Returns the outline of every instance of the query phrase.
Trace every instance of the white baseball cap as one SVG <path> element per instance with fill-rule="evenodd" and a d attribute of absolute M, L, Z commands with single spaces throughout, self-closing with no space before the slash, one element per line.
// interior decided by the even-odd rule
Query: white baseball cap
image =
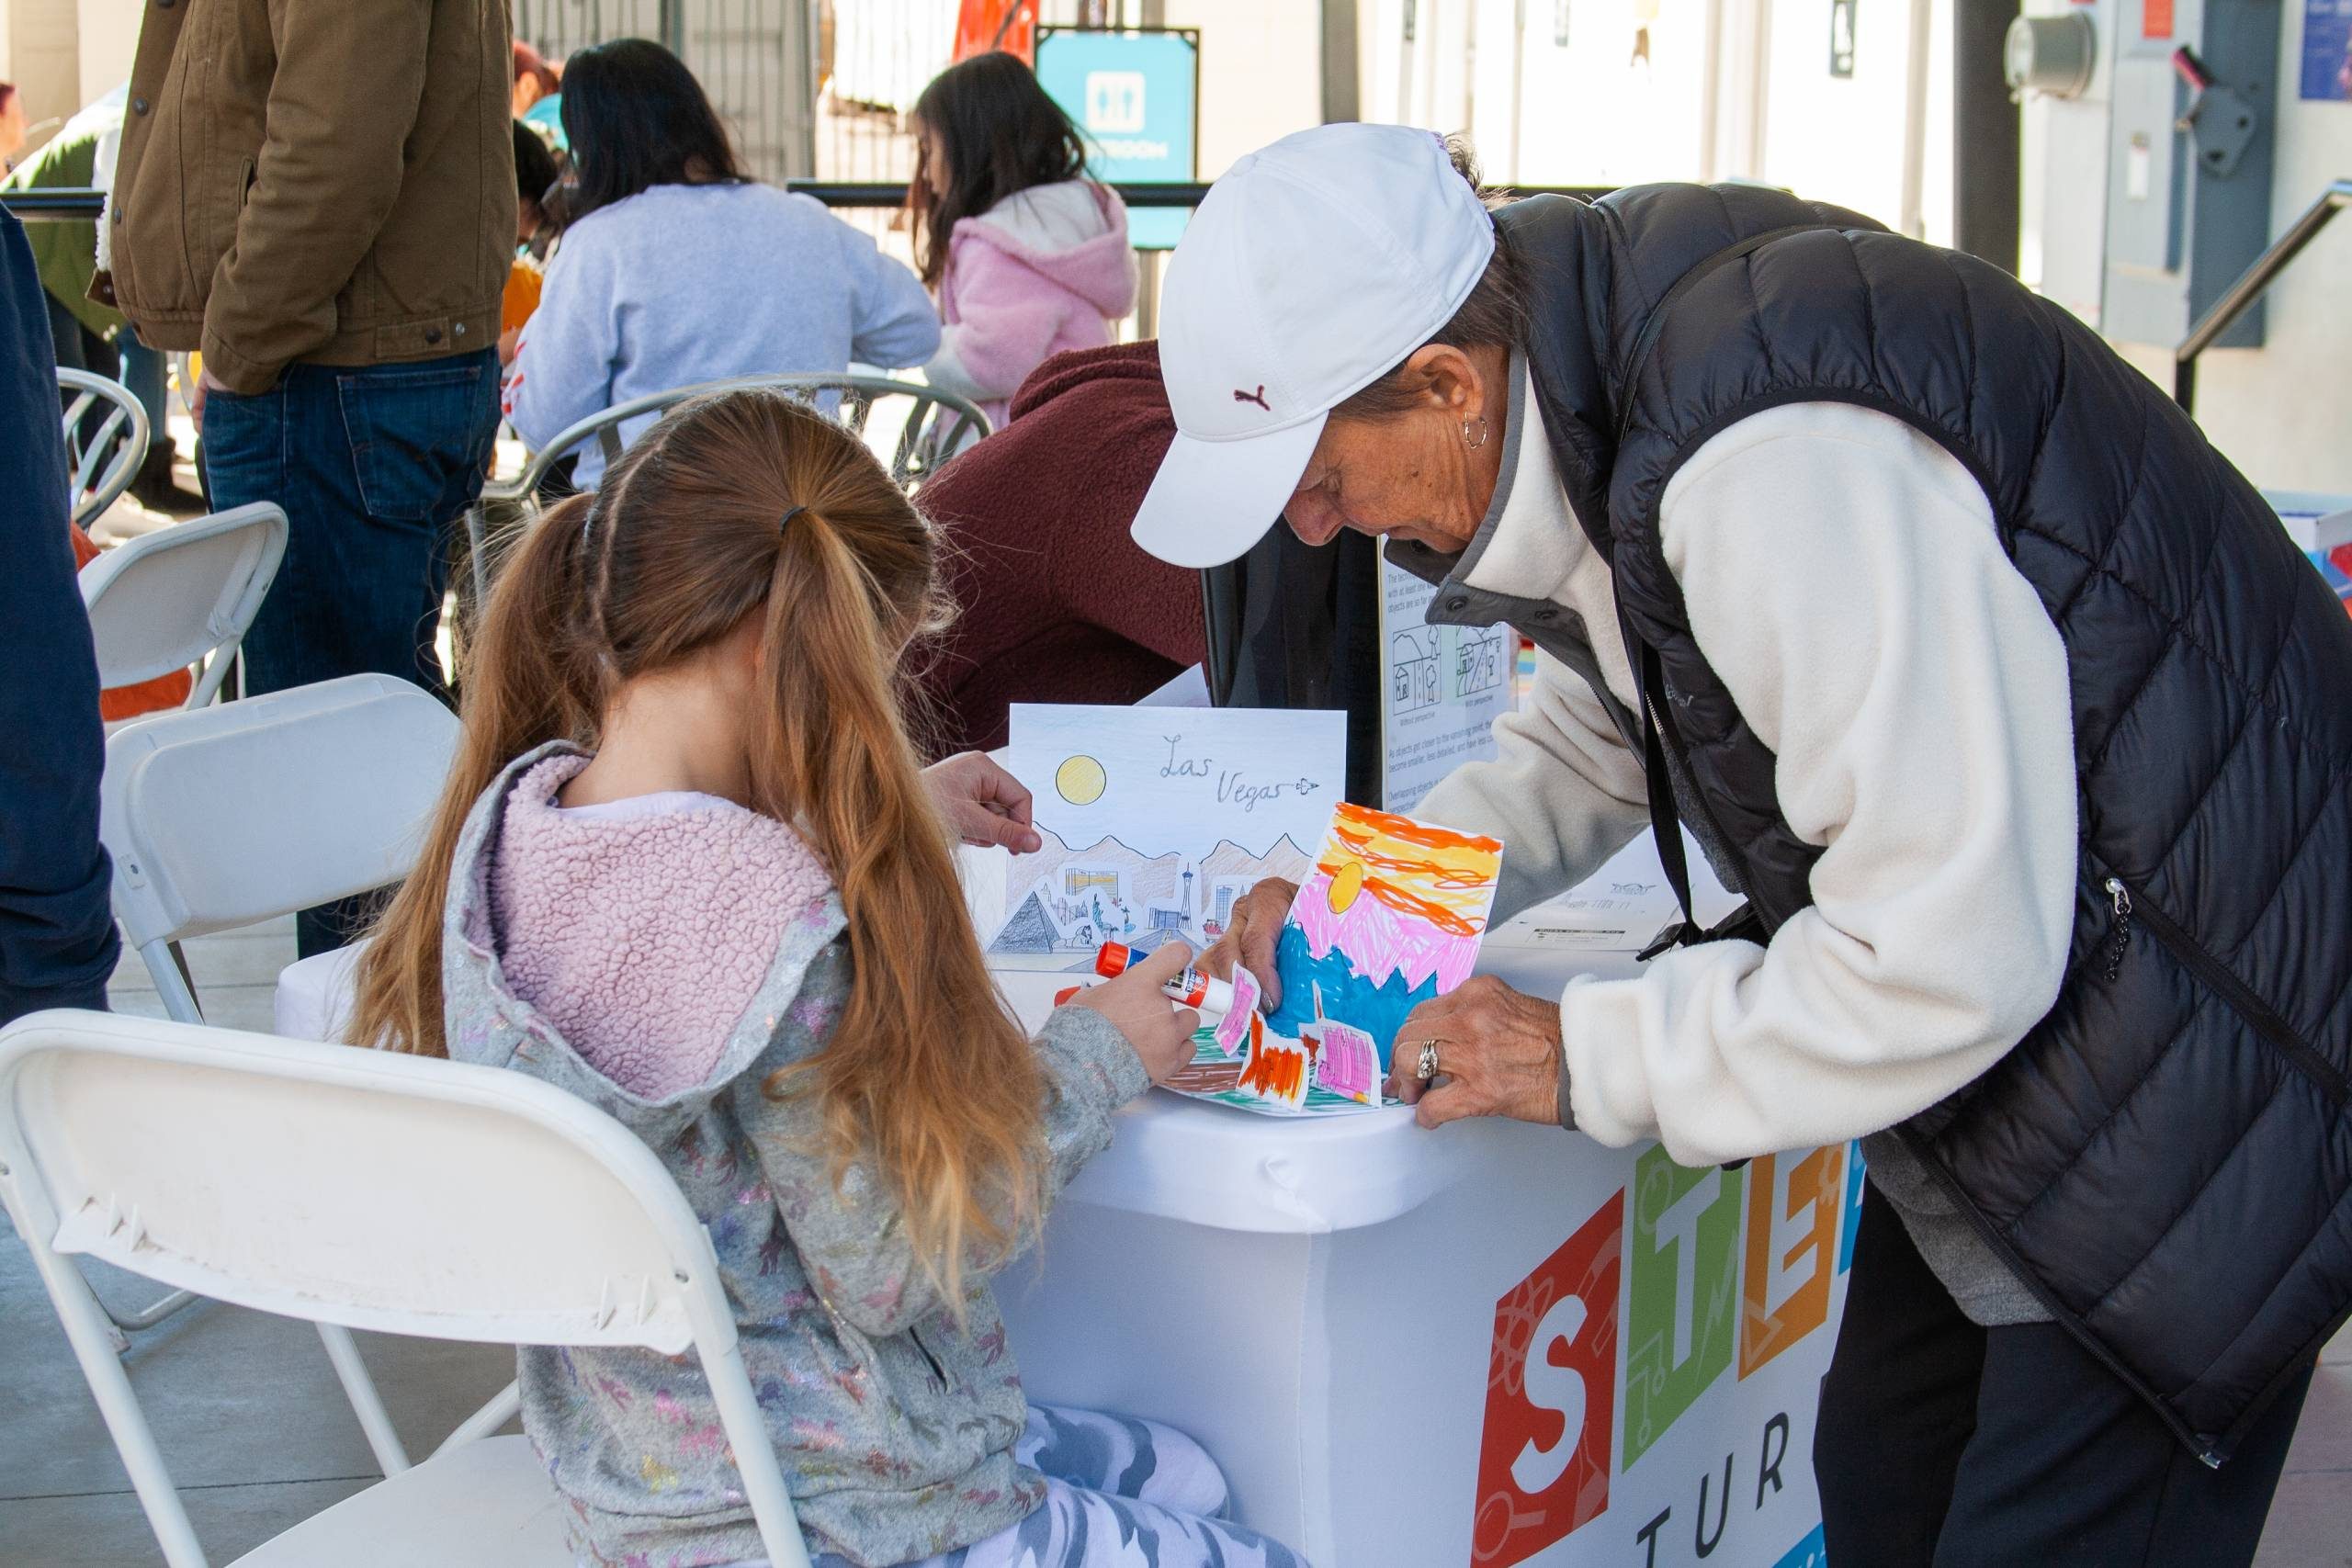
<path fill-rule="evenodd" d="M 1159 365 L 1178 431 L 1130 529 L 1135 541 L 1151 555 L 1183 568 L 1216 566 L 1245 553 L 1278 518 L 1297 486 L 1331 410 L 1394 368 L 1437 333 L 1470 295 L 1493 254 L 1492 220 L 1435 134 L 1415 128 L 1341 123 L 1299 131 L 1238 161 L 1210 188 L 1170 261 L 1161 304 Z"/>

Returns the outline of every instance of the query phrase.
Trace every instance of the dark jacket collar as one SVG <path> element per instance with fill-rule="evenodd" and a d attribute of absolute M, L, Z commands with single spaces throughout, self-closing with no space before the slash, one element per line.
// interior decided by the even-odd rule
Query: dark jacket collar
<path fill-rule="evenodd" d="M 1614 457 L 1615 412 L 1608 357 L 1614 290 L 1612 221 L 1608 211 L 1566 197 L 1540 195 L 1501 208 L 1495 220 L 1521 259 L 1529 295 L 1530 317 L 1523 348 L 1533 374 L 1544 427 L 1555 453 L 1559 475 L 1571 509 L 1605 559 L 1611 554 L 1606 494 Z"/>

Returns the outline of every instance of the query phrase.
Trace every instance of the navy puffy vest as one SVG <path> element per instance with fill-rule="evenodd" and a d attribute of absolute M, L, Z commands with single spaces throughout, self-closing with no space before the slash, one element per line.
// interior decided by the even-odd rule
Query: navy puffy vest
<path fill-rule="evenodd" d="M 2067 976 L 2052 1011 L 1996 1067 L 1900 1129 L 1993 1246 L 2069 1330 L 2150 1403 L 2199 1455 L 2221 1463 L 2279 1382 L 2310 1361 L 2352 1303 L 2352 622 L 2254 490 L 2168 400 L 2066 312 L 1974 259 L 1890 235 L 1865 219 L 1766 189 L 1668 186 L 1626 190 L 1594 206 L 1535 197 L 1497 215 L 1530 272 L 1534 314 L 1527 349 L 1575 514 L 1611 564 L 1634 668 L 1654 652 L 1670 759 L 1768 933 L 1806 905 L 1816 847 L 1796 838 L 1777 809 L 1772 758 L 1700 652 L 1659 542 L 1658 503 L 1671 476 L 1708 438 L 1747 415 L 1794 400 L 1846 401 L 1901 418 L 1948 449 L 1984 488 L 2010 558 L 2039 592 L 2069 652 L 2080 819 L 2075 921 Z"/>

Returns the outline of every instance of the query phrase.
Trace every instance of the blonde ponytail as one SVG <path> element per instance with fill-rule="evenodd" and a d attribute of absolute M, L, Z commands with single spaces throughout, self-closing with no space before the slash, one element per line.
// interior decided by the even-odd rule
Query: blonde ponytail
<path fill-rule="evenodd" d="M 962 900 L 950 836 L 922 778 L 899 704 L 903 655 L 919 636 L 941 624 L 940 542 L 868 451 L 842 427 L 774 392 L 736 390 L 674 409 L 608 469 L 600 496 L 568 500 L 537 522 L 503 569 L 462 679 L 464 739 L 417 866 L 380 919 L 360 968 L 355 1041 L 425 1055 L 446 1055 L 440 980 L 442 921 L 457 844 L 474 803 L 514 757 L 555 739 L 594 749 L 605 704 L 618 683 L 695 656 L 760 615 L 763 705 L 750 728 L 752 806 L 798 829 L 828 863 L 847 913 L 853 975 L 849 1005 L 825 1051 L 767 1084 L 770 1094 L 818 1098 L 837 1175 L 854 1158 L 869 1159 L 897 1197 L 910 1242 L 953 1303 L 967 1264 L 997 1262 L 1019 1246 L 1041 1210 L 1045 1078 L 1033 1050 L 997 998 Z"/>
<path fill-rule="evenodd" d="M 890 678 L 912 626 L 823 506 L 813 506 L 787 530 L 769 604 L 762 682 L 775 694 L 774 725 L 753 773 L 797 807 L 800 823 L 832 869 L 847 913 L 853 960 L 852 994 L 831 1050 L 770 1082 L 771 1094 L 814 1094 L 823 1104 L 837 1168 L 865 1152 L 893 1184 L 909 1228 L 947 1300 L 957 1302 L 965 1262 L 1001 1263 L 1040 1211 L 1042 1074 L 1032 1049 L 998 1002 L 960 892 L 952 839 L 922 779 Z"/>

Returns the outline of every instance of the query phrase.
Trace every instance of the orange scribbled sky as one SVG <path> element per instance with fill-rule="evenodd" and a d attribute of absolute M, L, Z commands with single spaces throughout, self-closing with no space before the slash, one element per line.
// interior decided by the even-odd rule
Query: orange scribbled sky
<path fill-rule="evenodd" d="M 1338 913 L 1361 892 L 1402 914 L 1423 919 L 1445 935 L 1474 936 L 1480 928 L 1499 868 L 1502 843 L 1492 838 L 1469 836 L 1351 804 L 1338 807 L 1317 869 L 1332 879 L 1332 908 Z"/>

